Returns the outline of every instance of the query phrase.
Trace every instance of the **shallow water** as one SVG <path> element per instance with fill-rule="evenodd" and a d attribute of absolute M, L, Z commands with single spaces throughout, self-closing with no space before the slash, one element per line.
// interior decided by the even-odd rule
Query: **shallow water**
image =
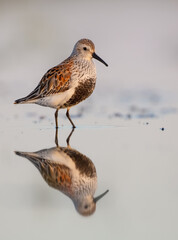
<path fill-rule="evenodd" d="M 1 222 L 1 239 L 30 239 L 35 238 L 48 239 L 52 236 L 56 238 L 60 236 L 70 239 L 83 239 L 84 235 L 86 240 L 91 238 L 98 239 L 177 239 L 178 235 L 177 227 L 178 215 L 178 183 L 178 169 L 177 126 L 178 116 L 176 112 L 164 114 L 159 117 L 136 117 L 128 118 L 114 115 L 115 111 L 102 113 L 93 109 L 86 111 L 78 107 L 70 112 L 77 127 L 70 139 L 71 147 L 90 158 L 96 168 L 98 182 L 95 197 L 109 188 L 109 193 L 102 198 L 97 204 L 95 213 L 89 217 L 84 217 L 78 214 L 71 200 L 62 193 L 48 186 L 36 168 L 26 159 L 15 155 L 14 151 L 32 152 L 47 148 L 55 147 L 55 132 L 53 115 L 54 111 L 49 109 L 31 105 L 15 106 L 11 104 L 6 104 L 1 108 L 6 112 L 6 116 L 1 114 L 0 163 L 0 186 L 1 196 L 0 200 Z M 66 140 L 71 130 L 70 124 L 65 117 L 64 111 L 61 111 L 59 118 L 59 146 L 67 147 Z M 154 112 L 160 112 L 161 107 Z M 120 110 L 123 116 L 124 111 Z M 82 116 L 77 113 L 82 112 Z M 131 111 L 127 113 L 132 115 Z"/>

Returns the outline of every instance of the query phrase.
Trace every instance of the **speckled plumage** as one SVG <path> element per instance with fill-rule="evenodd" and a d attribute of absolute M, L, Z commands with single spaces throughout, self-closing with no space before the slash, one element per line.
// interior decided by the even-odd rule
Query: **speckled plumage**
<path fill-rule="evenodd" d="M 95 58 L 103 63 L 107 66 L 107 64 L 100 58 L 96 55 L 94 43 L 88 39 L 81 39 L 75 44 L 74 48 L 70 57 L 63 61 L 63 62 L 47 71 L 36 88 L 27 96 L 23 98 L 16 100 L 14 104 L 25 103 L 33 103 L 57 109 L 55 115 L 56 123 L 56 127 L 58 127 L 57 120 L 58 110 L 62 108 L 67 108 L 67 115 L 74 128 L 75 126 L 70 118 L 69 113 L 69 109 L 73 106 L 79 103 L 89 97 L 92 93 L 95 87 L 96 79 L 96 70 L 92 58 Z"/>
<path fill-rule="evenodd" d="M 92 161 L 87 157 L 76 150 L 69 147 L 56 147 L 48 149 L 44 149 L 37 152 L 14 152 L 18 155 L 26 158 L 30 160 L 37 168 L 40 172 L 44 179 L 48 184 L 50 186 L 62 192 L 69 197 L 70 197 L 74 204 L 77 211 L 81 214 L 85 216 L 90 215 L 95 211 L 96 207 L 96 202 L 94 196 L 97 184 L 97 179 L 96 170 L 94 165 Z"/>

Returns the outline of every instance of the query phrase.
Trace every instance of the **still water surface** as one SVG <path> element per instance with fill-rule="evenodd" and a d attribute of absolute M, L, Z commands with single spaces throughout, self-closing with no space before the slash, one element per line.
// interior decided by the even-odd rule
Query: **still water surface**
<path fill-rule="evenodd" d="M 177 160 L 178 152 L 177 144 L 178 138 L 176 133 L 178 117 L 176 113 L 164 115 L 160 117 L 140 118 L 129 118 L 118 116 L 113 117 L 108 112 L 108 118 L 85 112 L 82 116 L 74 113 L 73 119 L 77 126 L 70 139 L 70 148 L 65 141 L 72 130 L 70 124 L 63 116 L 63 111 L 59 118 L 60 124 L 58 140 L 59 147 L 57 148 L 55 142 L 55 133 L 53 111 L 44 109 L 45 116 L 41 107 L 39 113 L 36 106 L 26 110 L 20 107 L 17 111 L 11 104 L 2 106 L 2 110 L 6 112 L 6 116 L 1 114 L 0 163 L 0 189 L 1 193 L 0 204 L 1 239 L 45 239 L 62 237 L 66 239 L 155 239 L 177 239 L 178 235 L 177 227 L 178 217 L 178 164 Z M 89 179 L 95 179 L 91 189 L 91 195 L 95 197 L 103 193 L 108 189 L 109 191 L 96 205 L 96 209 L 91 216 L 83 216 L 76 211 L 75 204 L 68 196 L 70 192 L 59 185 L 57 190 L 46 185 L 48 172 L 52 178 L 55 171 L 51 166 L 51 158 L 57 163 L 70 164 L 77 161 L 81 163 L 83 155 L 91 168 Z M 14 151 L 27 152 L 37 152 L 42 149 L 41 159 L 35 155 L 37 162 L 36 168 L 28 159 L 15 155 Z M 55 159 L 57 154 L 45 154 L 52 149 L 52 153 L 58 149 L 63 158 Z M 73 157 L 72 153 L 79 154 L 77 160 Z M 42 164 L 48 171 L 42 173 Z M 63 154 L 69 148 L 70 154 Z M 61 171 L 63 178 L 68 177 Z M 59 171 L 64 168 L 57 166 Z M 83 169 L 79 168 L 77 174 Z M 95 174 L 95 169 L 97 174 L 97 180 Z M 69 184 L 71 179 L 67 179 Z M 65 157 L 68 163 L 64 161 Z M 42 178 L 41 173 L 46 180 Z"/>

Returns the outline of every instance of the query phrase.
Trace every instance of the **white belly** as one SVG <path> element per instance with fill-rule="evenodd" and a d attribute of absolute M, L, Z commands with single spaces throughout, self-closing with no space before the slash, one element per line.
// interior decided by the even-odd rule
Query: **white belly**
<path fill-rule="evenodd" d="M 35 100 L 35 103 L 40 105 L 43 106 L 54 108 L 59 108 L 69 100 L 74 93 L 74 88 L 72 88 L 68 90 L 67 91 L 56 94 L 49 96 L 39 99 Z"/>

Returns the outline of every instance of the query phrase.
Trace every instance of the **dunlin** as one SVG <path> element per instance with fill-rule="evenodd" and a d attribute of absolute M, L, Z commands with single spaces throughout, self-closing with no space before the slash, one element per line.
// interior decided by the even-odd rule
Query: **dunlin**
<path fill-rule="evenodd" d="M 108 190 L 103 193 L 97 197 L 93 197 L 96 189 L 97 181 L 96 169 L 92 161 L 87 157 L 76 150 L 69 147 L 56 147 L 48 149 L 44 149 L 37 152 L 22 152 L 16 151 L 15 153 L 20 156 L 24 157 L 31 161 L 40 172 L 45 181 L 49 184 L 48 185 L 60 191 L 69 197 L 73 202 L 77 212 L 84 216 L 88 216 L 95 212 L 96 208 L 96 202 L 104 196 L 108 191 Z"/>
<path fill-rule="evenodd" d="M 76 43 L 72 52 L 70 56 L 65 60 L 63 62 L 47 71 L 36 88 L 27 96 L 23 98 L 19 99 L 14 102 L 16 104 L 33 103 L 48 107 L 54 108 L 56 109 L 55 116 L 56 128 L 58 128 L 58 110 L 61 109 L 67 108 L 66 116 L 69 120 L 75 129 L 75 126 L 69 115 L 69 111 L 71 107 L 79 103 L 89 97 L 92 93 L 94 89 L 96 81 L 96 70 L 92 58 L 94 58 L 98 60 L 107 66 L 108 66 L 95 52 L 95 45 L 91 40 L 87 39 L 81 39 Z"/>

